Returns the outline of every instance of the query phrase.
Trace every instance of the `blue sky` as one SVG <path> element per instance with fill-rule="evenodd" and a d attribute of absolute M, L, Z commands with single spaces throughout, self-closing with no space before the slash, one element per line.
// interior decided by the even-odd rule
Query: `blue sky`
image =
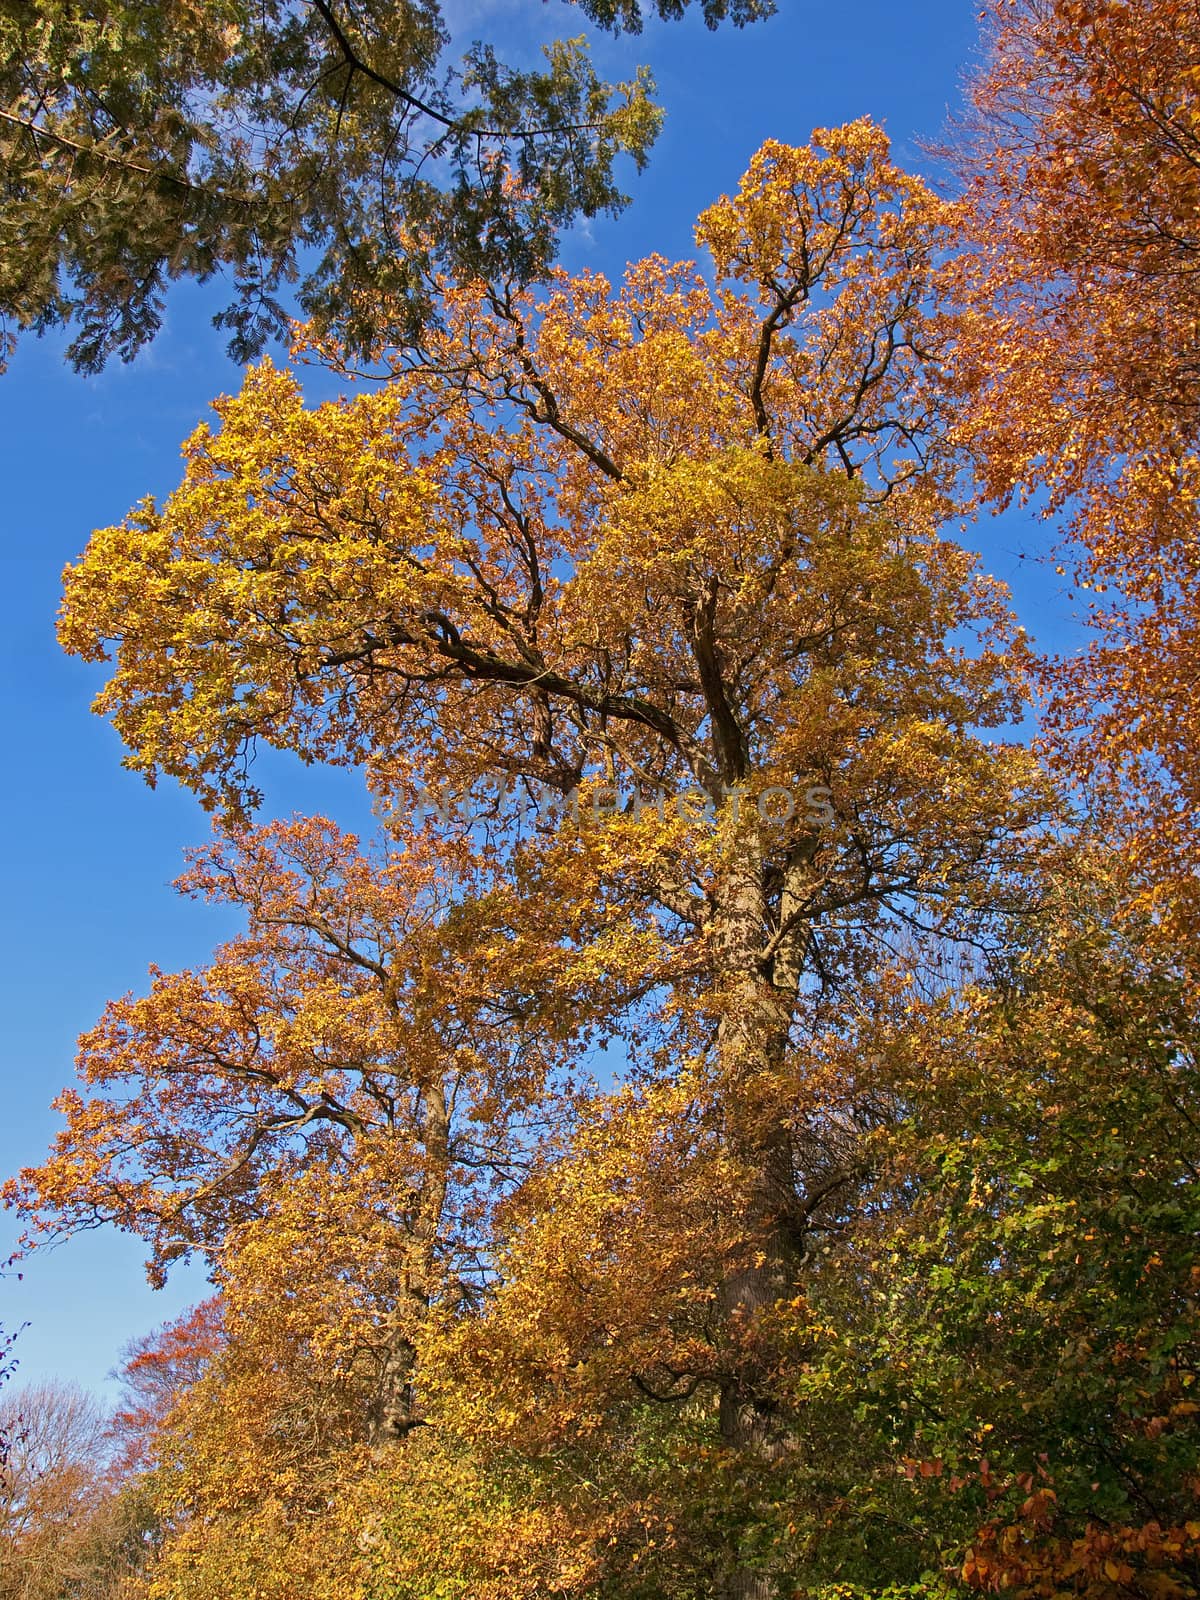
<path fill-rule="evenodd" d="M 143 494 L 168 492 L 179 478 L 179 446 L 215 396 L 241 383 L 209 321 L 222 294 L 184 285 L 171 300 L 165 332 L 138 362 L 84 380 L 64 365 L 59 340 L 26 343 L 0 382 L 0 547 L 9 622 L 0 633 L 0 690 L 11 766 L 3 791 L 5 917 L 0 924 L 5 1026 L 0 1054 L 0 1175 L 38 1160 L 57 1126 L 48 1102 L 71 1077 L 75 1037 L 94 1021 L 108 998 L 142 988 L 151 961 L 168 969 L 204 962 L 214 943 L 234 930 L 228 915 L 178 898 L 169 887 L 188 844 L 203 842 L 209 827 L 197 804 L 170 783 L 153 792 L 121 766 L 118 738 L 87 709 L 102 675 L 60 655 L 52 636 L 62 566 L 80 552 L 92 528 L 119 520 Z M 640 40 L 600 43 L 597 53 L 610 76 L 650 61 L 669 117 L 647 173 L 630 179 L 635 202 L 620 219 L 599 221 L 571 239 L 565 260 L 618 274 L 627 259 L 652 252 L 689 256 L 696 212 L 736 184 L 754 150 L 767 137 L 803 143 L 814 128 L 869 114 L 886 125 L 901 163 L 927 171 L 918 140 L 938 134 L 975 50 L 976 12 L 961 0 L 860 1 L 840 6 L 781 0 L 779 17 L 741 32 L 709 33 L 696 23 L 650 25 Z M 101 1388 L 124 1342 L 202 1296 L 205 1286 L 195 1271 L 153 1294 L 145 1284 L 139 1243 L 105 1228 L 25 1263 L 22 1281 L 0 1281 L 0 1323 L 27 1323 L 18 1348 L 22 1380 L 55 1374 Z M 1056 580 L 1019 552 L 1036 550 L 1043 535 L 1018 515 L 980 528 L 974 541 L 991 570 L 1014 586 L 1022 621 L 1045 640 L 1058 634 Z M 326 811 L 354 825 L 366 812 L 353 779 L 264 762 L 270 812 Z M 521 6 L 486 3 L 460 15 L 494 35 Z M 579 21 L 553 0 L 538 17 L 545 31 L 579 32 Z M 10 1219 L 0 1216 L 0 1257 L 15 1234 Z"/>

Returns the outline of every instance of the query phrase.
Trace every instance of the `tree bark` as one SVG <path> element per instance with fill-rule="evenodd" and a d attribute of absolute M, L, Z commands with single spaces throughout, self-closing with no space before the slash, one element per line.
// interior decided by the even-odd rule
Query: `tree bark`
<path fill-rule="evenodd" d="M 738 1250 L 717 1293 L 720 1319 L 731 1361 L 720 1391 L 719 1428 L 725 1446 L 760 1463 L 781 1460 L 794 1446 L 794 1434 L 771 1393 L 771 1361 L 761 1335 L 762 1314 L 797 1291 L 802 1252 L 791 1220 L 796 1194 L 791 1138 L 780 1084 L 799 981 L 795 972 L 778 988 L 761 968 L 769 927 L 761 850 L 758 840 L 748 837 L 722 888 L 715 929 L 718 981 L 726 999 L 717 1037 L 721 1084 L 727 1107 L 726 1138 L 747 1175 L 737 1218 Z M 732 1550 L 724 1600 L 774 1600 L 778 1588 L 770 1576 L 748 1568 L 739 1549 Z"/>
<path fill-rule="evenodd" d="M 435 1257 L 449 1185 L 450 1151 L 450 1117 L 444 1086 L 435 1080 L 425 1091 L 422 1130 L 425 1165 L 412 1232 L 406 1244 L 402 1286 L 391 1316 L 376 1396 L 369 1419 L 369 1437 L 374 1446 L 404 1439 L 425 1421 L 420 1405 L 418 1364 L 419 1348 L 415 1335 L 426 1320 L 434 1289 Z"/>

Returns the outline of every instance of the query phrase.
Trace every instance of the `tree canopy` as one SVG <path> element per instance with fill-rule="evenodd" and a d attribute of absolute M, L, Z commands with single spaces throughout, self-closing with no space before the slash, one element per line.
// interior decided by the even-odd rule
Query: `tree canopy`
<path fill-rule="evenodd" d="M 302 1318 L 332 1294 L 323 1384 L 378 1354 L 357 1426 L 403 1436 L 437 1416 L 443 1345 L 491 1306 L 514 1188 L 553 1229 L 539 1284 L 554 1289 L 562 1243 L 581 1228 L 574 1272 L 592 1249 L 586 1233 L 614 1201 L 620 1306 L 603 1293 L 608 1404 L 702 1387 L 714 1396 L 723 1446 L 762 1461 L 790 1451 L 764 1317 L 797 1292 L 806 1243 L 860 1183 L 855 1130 L 871 1104 L 867 1086 L 846 1086 L 846 1120 L 833 1124 L 803 1088 L 814 1034 L 845 986 L 866 983 L 904 938 L 980 942 L 1025 895 L 1042 786 L 1027 751 L 983 737 L 1020 708 L 1025 653 L 999 592 L 940 528 L 954 501 L 935 372 L 934 272 L 946 207 L 891 162 L 885 137 L 867 121 L 820 134 L 812 147 L 765 146 L 738 190 L 699 220 L 716 278 L 654 258 L 632 266 L 618 291 L 594 275 L 556 276 L 544 295 L 508 283 L 439 284 L 443 317 L 418 348 L 377 349 L 388 381 L 312 411 L 291 376 L 264 362 L 189 445 L 186 480 L 173 497 L 98 535 L 69 581 L 62 637 L 71 649 L 116 660 L 105 697 L 139 767 L 179 775 L 222 812 L 233 836 L 191 884 L 246 907 L 250 934 L 205 973 L 160 978 L 145 1001 L 117 1004 L 83 1049 L 92 1094 L 63 1100 L 70 1124 L 51 1163 L 15 1193 L 69 1225 L 104 1215 L 152 1240 L 162 1261 L 191 1248 L 298 1276 L 297 1217 L 316 1248 Z M 246 759 L 256 740 L 364 768 L 391 820 L 392 852 L 375 874 L 319 824 L 246 835 Z M 417 789 L 471 795 L 499 779 L 545 798 L 578 793 L 579 826 L 517 822 L 496 795 L 492 827 L 413 830 Z M 714 1569 L 731 1594 L 773 1593 L 774 1579 L 732 1530 Z M 609 1111 L 585 1053 L 598 1036 L 638 1068 Z M 289 1314 L 260 1281 L 245 1314 L 287 1341 Z M 590 1319 L 551 1342 L 574 1367 L 599 1335 Z M 552 1193 L 580 1194 L 577 1214 L 530 1198 L 554 1153 Z"/>
<path fill-rule="evenodd" d="M 506 63 L 490 42 L 454 46 L 436 0 L 295 0 L 76 4 L 67 0 L 5 0 L 0 7 L 0 233 L 0 318 L 14 330 L 73 326 L 70 358 L 84 371 L 95 371 L 113 354 L 130 359 L 158 331 L 169 282 L 227 272 L 234 294 L 216 321 L 231 332 L 231 353 L 243 362 L 286 329 L 292 291 L 300 308 L 355 342 L 376 332 L 362 310 L 363 292 L 390 289 L 395 331 L 413 332 L 436 310 L 421 291 L 420 267 L 433 258 L 463 277 L 506 270 L 527 281 L 546 269 L 565 224 L 622 205 L 618 158 L 642 165 L 660 122 L 644 71 L 617 85 L 598 79 L 581 38 L 557 40 L 536 67 Z M 582 0 L 580 12 L 602 30 L 637 34 L 644 14 L 638 0 Z M 771 12 L 769 0 L 702 0 L 705 22 L 743 24 Z M 683 16 L 687 0 L 655 0 L 653 11 L 664 19 Z"/>
<path fill-rule="evenodd" d="M 4 1188 L 37 1240 L 108 1222 L 144 1240 L 155 1282 L 188 1256 L 205 1262 L 215 1296 L 129 1353 L 117 1418 L 119 1527 L 143 1530 L 119 1600 L 960 1600 L 1188 1600 L 1200 1592 L 1200 1106 L 1192 628 L 1195 599 L 1192 243 L 1197 31 L 1175 0 L 998 0 L 957 200 L 902 169 L 870 119 L 759 149 L 740 184 L 697 219 L 698 261 L 634 261 L 618 283 L 508 252 L 485 227 L 467 258 L 413 189 L 402 269 L 329 280 L 294 348 L 344 380 L 339 398 L 311 404 L 296 373 L 262 358 L 187 442 L 180 486 L 97 532 L 65 575 L 61 643 L 107 674 L 95 707 L 113 720 L 135 772 L 185 784 L 214 817 L 178 888 L 238 911 L 243 927 L 205 962 L 112 1002 L 85 1036 L 54 1149 Z M 1092 617 L 1096 648 L 1065 664 L 1036 655 L 999 584 L 962 543 L 970 509 L 1039 493 L 1085 583 L 1120 588 Z M 379 825 L 367 840 L 320 816 L 261 822 L 252 763 L 262 746 L 360 773 Z M 334 80 L 391 116 L 403 61 L 368 71 L 341 50 Z M 1039 690 L 1049 694 L 1051 740 L 1037 749 L 1017 731 Z M 534 167 L 502 204 L 541 206 Z M 295 47 L 327 37 L 306 10 Z"/>
<path fill-rule="evenodd" d="M 1052 665 L 1043 679 L 1063 766 L 1085 780 L 1132 852 L 1150 864 L 1160 914 L 1195 920 L 1197 752 L 1200 747 L 1200 593 L 1195 556 L 1200 460 L 1200 232 L 1198 228 L 1200 117 L 1196 94 L 1200 13 L 1194 4 L 1163 0 L 1118 6 L 1084 0 L 1008 0 L 989 9 L 990 51 L 974 83 L 958 164 L 965 181 L 958 288 L 968 316 L 960 328 L 960 377 L 968 397 L 960 424 L 987 489 L 994 497 L 1040 497 L 1059 529 L 1059 560 L 1088 600 L 1091 648 L 1073 660 Z"/>

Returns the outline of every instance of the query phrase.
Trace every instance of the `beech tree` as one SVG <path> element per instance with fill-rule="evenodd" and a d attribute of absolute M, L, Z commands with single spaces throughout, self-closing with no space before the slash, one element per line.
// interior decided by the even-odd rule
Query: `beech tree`
<path fill-rule="evenodd" d="M 384 380 L 360 396 L 308 410 L 293 376 L 264 363 L 191 440 L 181 489 L 96 536 L 68 578 L 62 637 L 69 650 L 114 664 L 98 708 L 113 715 L 136 769 L 180 777 L 240 835 L 255 799 L 246 764 L 256 742 L 362 769 L 402 845 L 375 888 L 339 857 L 337 907 L 272 863 L 202 869 L 199 882 L 248 906 L 252 932 L 205 976 L 157 977 L 150 997 L 116 1005 L 83 1049 L 94 1095 L 63 1101 L 71 1122 L 55 1157 L 14 1193 L 66 1227 L 104 1215 L 144 1233 L 163 1264 L 184 1248 L 257 1252 L 286 1276 L 287 1251 L 270 1245 L 275 1205 L 347 1219 L 332 1232 L 354 1259 L 399 1248 L 379 1299 L 354 1298 L 357 1343 L 382 1355 L 382 1415 L 396 1438 L 436 1431 L 442 1367 L 497 1299 L 498 1248 L 452 1168 L 456 1148 L 508 1178 L 542 1224 L 557 1193 L 575 1214 L 551 1239 L 610 1215 L 631 1308 L 616 1325 L 565 1327 L 550 1339 L 550 1365 L 571 1372 L 597 1337 L 612 1347 L 606 1381 L 641 1401 L 711 1393 L 723 1449 L 752 1473 L 803 1447 L 779 1387 L 771 1319 L 801 1291 L 809 1242 L 860 1182 L 854 1094 L 840 1117 L 804 1087 L 822 1009 L 912 938 L 979 947 L 1024 894 L 1042 788 L 1027 752 L 986 735 L 1019 711 L 1026 660 L 999 588 L 944 531 L 955 491 L 937 372 L 943 336 L 930 298 L 946 207 L 890 161 L 884 135 L 863 121 L 816 135 L 813 147 L 764 146 L 737 192 L 699 220 L 714 277 L 651 257 L 616 290 L 598 276 L 557 277 L 543 294 L 500 280 L 437 284 L 444 313 L 419 346 L 369 351 Z M 564 1088 L 565 1118 L 494 1153 L 509 1110 L 538 1105 L 560 1066 L 597 1034 L 613 1041 L 629 1083 L 613 1104 Z M 775 1595 L 777 1560 L 728 1519 L 713 1579 L 731 1597 Z M 447 1070 L 469 1077 L 483 1146 L 449 1144 L 436 1088 Z M 656 1159 L 638 1190 L 612 1159 L 589 1161 L 606 1119 Z M 480 817 L 415 827 L 411 808 L 429 794 L 473 799 Z M 479 1296 L 466 1292 L 465 1255 L 481 1246 Z M 371 908 L 365 947 L 352 919 L 361 887 Z M 552 1295 L 571 1254 L 537 1268 Z M 321 358 L 349 367 L 350 351 L 319 336 Z M 655 1252 L 671 1216 L 681 1233 L 665 1262 Z M 302 830 L 286 848 L 340 850 Z M 535 815 L 512 811 L 522 790 L 543 802 Z"/>
<path fill-rule="evenodd" d="M 1200 465 L 1197 404 L 1200 393 L 1200 240 L 1196 208 L 1200 167 L 1200 12 L 1191 0 L 1143 0 L 1123 6 L 1080 0 L 1001 0 L 987 9 L 988 55 L 971 89 L 972 112 L 957 153 L 965 187 L 958 281 L 966 312 L 958 327 L 958 376 L 963 388 L 962 428 L 989 491 L 997 498 L 1039 496 L 1066 536 L 1059 558 L 1087 599 L 1090 649 L 1049 669 L 1050 727 L 1065 763 L 1104 804 L 1132 854 L 1146 865 L 1145 887 L 1163 913 L 1193 925 L 1197 908 L 1196 832 L 1200 603 L 1195 554 Z"/>
<path fill-rule="evenodd" d="M 374 335 L 362 296 L 388 286 L 392 330 L 411 332 L 436 310 L 422 290 L 421 266 L 433 257 L 460 275 L 507 270 L 526 280 L 547 268 L 559 231 L 574 218 L 621 207 L 618 157 L 642 166 L 660 121 L 645 71 L 618 85 L 597 78 L 581 38 L 557 41 L 538 70 L 507 64 L 490 43 L 474 43 L 456 62 L 441 8 L 432 0 L 271 0 L 267 3 L 109 0 L 83 6 L 58 0 L 6 0 L 0 8 L 0 225 L 6 242 L 0 267 L 0 318 L 14 330 L 73 326 L 70 360 L 92 372 L 114 353 L 128 360 L 158 331 L 170 281 L 231 273 L 233 297 L 215 321 L 232 332 L 231 353 L 243 362 L 288 328 L 284 299 L 294 283 L 302 309 L 355 342 Z M 644 13 L 638 0 L 583 0 L 587 20 L 611 32 L 637 33 Z M 702 0 L 705 22 L 742 24 L 771 12 L 770 0 Z M 654 0 L 659 17 L 681 17 L 687 0 Z"/>
<path fill-rule="evenodd" d="M 117 1448 L 116 1460 L 119 1471 L 129 1474 L 150 1464 L 156 1443 L 187 1392 L 200 1382 L 224 1342 L 221 1305 L 218 1297 L 211 1297 L 153 1332 L 131 1340 L 123 1351 L 118 1373 L 121 1387 L 119 1401 L 108 1421 L 108 1431 Z"/>

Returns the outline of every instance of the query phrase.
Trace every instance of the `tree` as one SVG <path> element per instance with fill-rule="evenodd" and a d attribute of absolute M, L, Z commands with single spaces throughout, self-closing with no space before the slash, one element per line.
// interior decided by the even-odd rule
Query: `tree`
<path fill-rule="evenodd" d="M 419 1246 L 418 1313 L 395 1340 L 404 1391 L 429 1305 L 429 1244 L 412 1230 L 448 1196 L 445 1135 L 430 1123 L 385 1142 L 378 1202 L 373 1164 L 343 1153 L 411 1084 L 428 1116 L 437 1070 L 461 1048 L 501 1065 L 602 1034 L 617 1041 L 629 1073 L 627 1116 L 648 1151 L 688 1134 L 708 1175 L 667 1269 L 635 1248 L 629 1271 L 660 1274 L 648 1324 L 619 1328 L 610 1381 L 629 1397 L 703 1383 L 714 1396 L 722 1450 L 753 1476 L 798 1448 L 772 1356 L 771 1316 L 800 1291 L 809 1239 L 859 1181 L 852 1145 L 799 1089 L 823 1006 L 907 931 L 987 943 L 991 926 L 1023 895 L 1042 787 L 1025 752 L 982 737 L 1021 705 L 1023 658 L 998 589 L 939 528 L 952 509 L 930 285 L 946 209 L 891 162 L 883 134 L 866 122 L 817 135 L 813 148 L 763 147 L 740 189 L 700 219 L 717 282 L 655 258 L 632 267 L 620 291 L 595 276 L 558 277 L 544 296 L 505 282 L 442 283 L 444 319 L 419 348 L 373 350 L 389 380 L 363 397 L 306 410 L 294 379 L 264 363 L 189 443 L 186 481 L 162 509 L 147 501 L 122 527 L 100 531 L 69 578 L 62 637 L 69 650 L 116 663 L 103 696 L 139 770 L 177 775 L 241 829 L 254 796 L 245 767 L 255 741 L 363 768 L 394 829 L 426 845 L 387 867 L 387 916 L 433 942 L 411 974 L 401 945 L 402 1005 L 390 1011 L 394 934 L 366 961 L 332 909 L 314 926 L 290 910 L 280 921 L 300 947 L 280 965 L 263 929 L 207 979 L 158 979 L 150 998 L 116 1006 L 83 1050 L 96 1097 L 64 1101 L 72 1123 L 54 1160 L 25 1179 L 24 1200 L 70 1223 L 107 1215 L 151 1238 L 161 1259 L 244 1232 L 323 1167 L 334 1206 L 350 1195 L 363 1249 Z M 628 1213 L 619 1171 L 582 1177 L 579 1203 L 653 1231 L 675 1202 L 665 1177 Z M 774 1595 L 773 1558 L 728 1524 L 716 1576 L 729 1596 Z M 529 1195 L 570 1147 L 552 1126 L 530 1151 Z M 420 835 L 404 822 L 418 792 L 442 796 L 445 822 Z M 534 1106 L 552 1079 L 537 1054 L 507 1103 Z M 234 881 L 308 903 L 267 865 Z M 563 1125 L 604 1124 L 606 1101 L 583 1098 Z M 495 1081 L 484 1073 L 484 1127 L 499 1127 Z M 475 795 L 482 818 L 456 826 L 451 802 Z M 470 1328 L 477 1298 L 462 1296 L 451 1326 Z M 536 818 L 512 810 L 522 791 L 543 802 Z"/>
<path fill-rule="evenodd" d="M 224 1342 L 220 1300 L 213 1296 L 153 1332 L 130 1341 L 124 1349 L 118 1373 L 121 1385 L 120 1400 L 107 1425 L 117 1445 L 117 1469 L 127 1474 L 146 1468 L 153 1459 L 155 1443 L 186 1394 L 200 1382 Z"/>
<path fill-rule="evenodd" d="M 461 961 L 467 930 L 454 908 L 448 851 L 435 857 L 419 840 L 374 862 L 329 823 L 312 820 L 242 834 L 199 854 L 181 887 L 243 908 L 249 927 L 201 973 L 157 974 L 148 996 L 114 1003 L 80 1048 L 90 1099 L 69 1091 L 58 1103 L 68 1119 L 52 1160 L 28 1182 L 27 1197 L 68 1228 L 108 1217 L 152 1243 L 154 1277 L 183 1255 L 200 1251 L 218 1275 L 233 1273 L 221 1304 L 156 1337 L 144 1359 L 126 1367 L 134 1419 L 148 1410 L 151 1425 L 239 1324 L 276 1322 L 280 1379 L 303 1405 L 297 1349 L 319 1345 L 319 1370 L 340 1369 L 351 1437 L 403 1437 L 422 1420 L 413 1369 L 428 1308 L 444 1296 L 456 1303 L 478 1292 L 490 1187 L 508 1184 L 522 1163 L 522 1121 L 532 1116 L 549 1125 L 555 1116 L 554 1066 L 563 1044 L 509 1032 L 523 995 L 494 957 L 450 995 L 438 975 Z M 237 1255 L 254 1256 L 253 1280 L 229 1264 Z M 470 925 L 472 939 L 489 930 L 480 909 Z M 166 1392 L 144 1391 L 149 1374 L 161 1377 Z M 462 890 L 473 864 L 461 854 Z"/>
<path fill-rule="evenodd" d="M 905 1112 L 872 1135 L 875 1194 L 815 1276 L 795 1343 L 797 1401 L 832 1419 L 831 1441 L 853 1432 L 854 1450 L 830 1453 L 823 1478 L 800 1486 L 788 1509 L 817 1487 L 808 1518 L 805 1582 L 853 1576 L 867 1588 L 945 1571 L 963 1588 L 1020 1595 L 1179 1596 L 1196 1592 L 1200 1548 L 1196 1462 L 1200 1320 L 1197 1315 L 1197 1016 L 1180 957 L 1132 925 L 1138 887 L 1110 852 L 1075 845 L 1063 859 L 1040 915 L 1026 926 L 992 979 L 931 997 L 897 984 L 857 1033 L 829 1042 L 838 1056 L 852 1052 Z"/>
<path fill-rule="evenodd" d="M 95 372 L 114 352 L 129 360 L 158 330 L 168 283 L 231 271 L 236 292 L 216 323 L 232 331 L 231 353 L 242 362 L 287 328 L 281 296 L 298 279 L 300 306 L 355 343 L 375 335 L 364 299 L 386 285 L 394 295 L 391 328 L 412 334 L 435 309 L 421 291 L 420 263 L 434 257 L 459 275 L 508 269 L 524 280 L 544 272 L 564 224 L 623 204 L 613 167 L 623 154 L 642 166 L 659 123 L 645 72 L 614 86 L 597 79 L 581 39 L 555 42 L 539 70 L 505 65 L 491 44 L 474 43 L 457 66 L 445 61 L 451 39 L 435 0 L 276 0 L 253 6 L 234 0 L 199 7 L 182 0 L 145 4 L 114 0 L 82 7 L 64 0 L 6 0 L 0 8 L 0 152 L 5 174 L 0 215 L 6 245 L 0 269 L 0 316 L 17 330 L 77 326 L 68 355 L 79 369 Z M 585 0 L 587 19 L 612 32 L 639 32 L 643 13 L 638 0 Z M 745 23 L 770 12 L 769 0 L 703 0 L 705 21 Z M 682 16 L 687 0 L 655 0 L 660 17 Z"/>
<path fill-rule="evenodd" d="M 485 1284 L 492 1197 L 518 1179 L 533 1139 L 556 1123 L 555 1041 L 510 1034 L 521 991 L 495 955 L 466 968 L 459 947 L 504 929 L 476 895 L 469 923 L 454 906 L 446 876 L 452 853 L 442 850 L 434 864 L 420 841 L 371 859 L 329 824 L 306 821 L 227 838 L 199 856 L 183 887 L 245 908 L 249 928 L 202 973 L 160 974 L 146 998 L 115 1003 L 82 1048 L 95 1099 L 65 1098 L 68 1127 L 38 1180 L 42 1197 L 67 1226 L 106 1214 L 155 1243 L 157 1270 L 187 1249 L 205 1254 L 221 1296 L 139 1344 L 124 1367 L 126 1397 L 113 1422 L 126 1470 L 137 1469 L 164 1538 L 151 1574 L 152 1593 L 208 1595 L 254 1584 L 261 1593 L 342 1592 L 357 1546 L 345 1510 L 374 1450 L 428 1426 L 423 1369 L 430 1313 L 477 1299 Z M 449 995 L 439 975 L 450 967 L 458 979 Z"/>
<path fill-rule="evenodd" d="M 0 1479 L 0 1592 L 6 1600 L 50 1600 L 87 1574 L 88 1523 L 107 1494 L 103 1414 L 91 1397 L 75 1386 L 43 1383 L 8 1393 L 3 1404 L 2 1427 L 11 1441 Z"/>
<path fill-rule="evenodd" d="M 1002 0 L 988 8 L 991 48 L 971 91 L 974 118 L 960 147 L 965 250 L 957 274 L 967 313 L 959 327 L 959 377 L 966 401 L 962 427 L 993 496 L 1040 496 L 1070 536 L 1062 560 L 1075 568 L 1077 586 L 1090 596 L 1091 649 L 1048 673 L 1052 727 L 1064 762 L 1105 801 L 1163 914 L 1194 922 L 1198 903 L 1196 833 L 1200 603 L 1195 557 L 1200 465 L 1197 406 L 1200 395 L 1200 233 L 1196 227 L 1200 174 L 1200 10 L 1176 0 L 1107 4 L 1084 0 Z"/>

